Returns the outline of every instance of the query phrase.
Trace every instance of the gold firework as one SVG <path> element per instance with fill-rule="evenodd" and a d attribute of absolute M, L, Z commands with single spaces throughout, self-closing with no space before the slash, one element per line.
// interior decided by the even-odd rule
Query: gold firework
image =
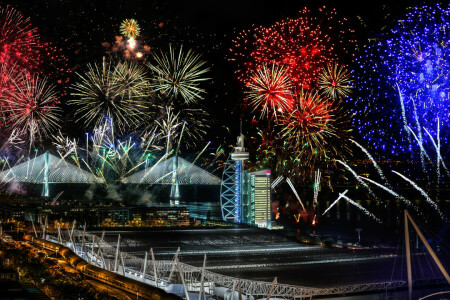
<path fill-rule="evenodd" d="M 352 82 L 350 74 L 348 70 L 342 66 L 335 63 L 333 64 L 328 64 L 322 71 L 319 77 L 319 87 L 322 93 L 334 99 L 350 94 L 352 88 L 351 83 Z"/>
<path fill-rule="evenodd" d="M 122 34 L 129 38 L 134 38 L 140 35 L 140 28 L 138 24 L 135 19 L 125 19 L 121 24 L 120 29 Z"/>
<path fill-rule="evenodd" d="M 161 52 L 161 55 L 153 55 L 155 63 L 147 65 L 154 72 L 152 87 L 155 92 L 158 91 L 170 98 L 175 99 L 181 97 L 186 104 L 194 103 L 203 98 L 205 91 L 199 84 L 202 82 L 210 79 L 203 76 L 210 69 L 205 66 L 206 62 L 200 59 L 202 55 L 196 54 L 191 50 L 184 52 L 182 47 L 177 51 L 170 46 L 168 54 Z"/>
<path fill-rule="evenodd" d="M 109 61 L 104 60 L 101 64 L 88 65 L 88 71 L 83 74 L 77 74 L 80 80 L 72 86 L 74 91 L 71 95 L 77 98 L 67 102 L 73 105 L 77 105 L 77 110 L 75 114 L 79 119 L 83 119 L 86 125 L 94 124 L 98 126 L 103 124 L 105 117 L 113 121 L 122 132 L 128 129 L 133 129 L 140 125 L 146 116 L 146 111 L 148 104 L 146 99 L 150 94 L 144 68 L 131 61 L 129 62 L 122 62 L 116 65 Z"/>

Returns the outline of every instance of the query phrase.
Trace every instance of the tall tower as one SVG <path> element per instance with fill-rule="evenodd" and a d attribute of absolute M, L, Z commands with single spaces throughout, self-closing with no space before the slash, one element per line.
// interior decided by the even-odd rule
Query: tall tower
<path fill-rule="evenodd" d="M 179 205 L 180 195 L 179 187 L 178 172 L 178 157 L 176 154 L 173 158 L 172 171 L 172 180 L 170 196 L 170 206 L 172 207 L 177 206 Z"/>
<path fill-rule="evenodd" d="M 224 167 L 220 192 L 220 199 L 222 215 L 223 220 L 226 221 L 238 223 L 247 223 L 246 214 L 248 204 L 246 200 L 248 195 L 247 177 L 244 168 L 244 161 L 249 159 L 249 153 L 245 151 L 244 142 L 244 136 L 242 133 L 242 122 L 240 134 L 237 138 L 237 144 L 224 166 Z"/>
<path fill-rule="evenodd" d="M 244 142 L 244 136 L 241 128 L 241 132 L 237 139 L 237 144 L 234 150 L 231 154 L 231 159 L 234 163 L 235 167 L 235 182 L 236 208 L 235 223 L 241 223 L 243 218 L 243 208 L 242 210 L 244 199 L 244 189 L 247 189 L 244 185 L 245 181 L 244 165 L 244 161 L 249 159 L 249 153 L 245 151 Z"/>

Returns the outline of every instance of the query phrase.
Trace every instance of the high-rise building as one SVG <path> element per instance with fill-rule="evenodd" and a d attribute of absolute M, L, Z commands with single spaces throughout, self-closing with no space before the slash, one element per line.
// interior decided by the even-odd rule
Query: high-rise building
<path fill-rule="evenodd" d="M 256 172 L 248 173 L 247 175 L 250 183 L 249 196 L 252 208 L 252 212 L 253 224 L 259 227 L 267 228 L 271 228 L 271 170 L 262 170 Z"/>
<path fill-rule="evenodd" d="M 236 175 L 234 184 L 235 190 L 228 189 L 230 199 L 233 200 L 234 213 L 232 218 L 224 218 L 225 221 L 229 221 L 253 225 L 264 228 L 271 228 L 271 174 L 271 170 L 262 170 L 255 172 L 248 172 L 244 170 L 235 169 L 232 171 L 236 172 L 240 171 L 240 174 Z M 224 216 L 229 210 L 222 203 L 222 210 Z"/>

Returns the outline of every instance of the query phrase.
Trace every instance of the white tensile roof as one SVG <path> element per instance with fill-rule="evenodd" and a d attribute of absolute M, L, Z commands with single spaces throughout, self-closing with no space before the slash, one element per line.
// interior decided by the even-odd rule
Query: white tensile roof
<path fill-rule="evenodd" d="M 172 184 L 173 166 L 174 157 L 172 157 L 136 173 L 122 180 L 123 183 L 159 184 L 167 185 Z M 220 178 L 200 168 L 180 157 L 178 157 L 178 166 L 177 171 L 178 181 L 180 185 L 188 185 L 192 184 L 205 185 L 220 185 L 221 181 Z"/>
<path fill-rule="evenodd" d="M 48 155 L 48 183 L 103 183 L 104 180 L 56 156 L 49 153 L 45 153 L 41 155 L 15 166 L 0 173 L 0 181 L 5 182 L 17 182 L 40 183 L 45 183 L 45 177 L 46 161 L 45 156 Z"/>

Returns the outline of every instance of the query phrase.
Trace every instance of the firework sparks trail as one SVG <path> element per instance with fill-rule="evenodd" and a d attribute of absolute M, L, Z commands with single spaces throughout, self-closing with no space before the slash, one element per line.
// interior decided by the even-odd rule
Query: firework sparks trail
<path fill-rule="evenodd" d="M 392 170 L 392 172 L 396 174 L 408 182 L 425 197 L 426 201 L 436 210 L 442 219 L 444 219 L 444 215 L 443 214 L 437 205 L 428 195 L 423 189 L 419 187 L 416 183 L 400 173 L 396 171 Z"/>
<path fill-rule="evenodd" d="M 274 189 L 284 178 L 284 177 L 280 175 L 280 176 L 277 177 L 273 182 L 271 186 L 271 189 Z"/>
<path fill-rule="evenodd" d="M 430 162 L 431 160 L 428 154 L 424 148 L 422 142 L 421 143 L 417 136 L 412 129 L 408 126 L 407 127 L 407 128 L 411 133 L 415 139 L 424 155 Z"/>
<path fill-rule="evenodd" d="M 415 98 L 411 97 L 411 101 L 413 105 L 414 116 L 415 122 L 416 120 L 416 125 L 418 129 L 418 138 L 421 144 L 423 145 L 423 137 L 420 123 L 414 99 Z M 424 158 L 424 154 L 422 150 L 420 152 L 420 158 L 422 166 L 423 171 L 426 175 L 428 178 L 428 172 L 426 171 Z"/>
<path fill-rule="evenodd" d="M 399 95 L 400 103 L 402 113 L 402 117 L 403 123 L 405 130 L 405 131 L 409 132 L 405 129 L 408 127 L 407 122 L 405 108 L 402 91 L 401 91 L 397 81 L 396 84 Z M 409 135 L 408 133 L 408 138 L 410 144 L 411 142 Z"/>
<path fill-rule="evenodd" d="M 317 205 L 318 194 L 320 189 L 320 182 L 321 174 L 320 170 L 317 170 L 315 173 L 314 193 L 314 199 L 313 201 L 314 205 Z"/>
<path fill-rule="evenodd" d="M 23 141 L 22 135 L 18 130 L 14 129 L 11 132 L 11 133 L 3 144 L 0 148 L 0 153 L 4 153 L 8 152 L 11 148 L 15 148 L 20 151 L 25 143 L 26 143 L 24 139 Z"/>
<path fill-rule="evenodd" d="M 165 160 L 170 156 L 170 153 L 165 153 L 156 163 L 155 165 L 154 165 L 150 168 L 149 169 L 142 178 L 141 181 L 141 183 L 145 180 L 148 175 L 152 172 L 154 168 L 158 166 L 159 164 L 160 163 Z"/>
<path fill-rule="evenodd" d="M 382 221 L 379 219 L 374 215 L 366 209 L 351 199 L 345 195 L 341 193 L 339 195 L 347 201 L 358 208 L 365 214 L 373 219 L 378 223 L 382 224 Z"/>
<path fill-rule="evenodd" d="M 180 145 L 180 144 L 182 140 L 184 131 L 186 124 L 186 122 L 183 122 L 182 131 L 181 129 L 180 137 L 178 141 L 177 146 L 175 153 L 177 154 L 179 153 Z"/>
<path fill-rule="evenodd" d="M 439 187 L 441 174 L 440 169 L 440 160 L 441 162 L 440 147 L 439 128 L 439 120 L 438 118 L 437 127 L 437 138 L 438 144 L 437 146 L 432 136 L 429 132 L 425 127 L 423 128 L 429 137 L 432 142 L 432 143 L 436 150 L 436 178 L 436 191 L 437 191 L 436 195 L 436 199 L 440 198 L 439 197 Z M 447 172 L 448 175 L 448 171 L 445 166 L 445 168 Z"/>
<path fill-rule="evenodd" d="M 151 156 L 152 151 L 161 151 L 164 147 L 160 146 L 156 144 L 157 140 L 157 136 L 155 132 L 156 132 L 157 128 L 154 128 L 152 132 L 144 132 L 143 136 L 141 138 L 141 143 L 139 147 L 143 153 L 140 160 L 132 167 L 130 169 L 124 176 L 128 175 L 136 169 L 145 164 L 146 169 L 147 168 L 148 162 L 148 157 Z"/>
<path fill-rule="evenodd" d="M 217 162 L 220 157 L 225 155 L 225 151 L 222 149 L 222 145 L 219 145 L 219 147 L 217 147 L 215 152 L 210 154 L 214 156 L 214 158 L 210 160 L 206 168 L 211 168 Z M 224 166 L 220 163 L 218 163 L 218 165 L 216 169 L 213 171 L 215 171 Z"/>
<path fill-rule="evenodd" d="M 191 168 L 200 157 L 206 150 L 207 148 L 211 143 L 209 140 L 208 142 L 205 146 L 199 153 L 195 158 L 193 162 L 191 164 L 189 168 Z"/>
<path fill-rule="evenodd" d="M 352 142 L 360 148 L 366 155 L 370 160 L 380 176 L 383 180 L 384 182 L 388 184 L 388 182 L 383 173 L 381 169 L 372 156 L 364 147 L 354 140 L 352 139 L 349 140 Z"/>
<path fill-rule="evenodd" d="M 419 210 L 408 200 L 402 196 L 398 194 L 389 188 L 368 178 L 361 176 L 357 176 L 361 179 L 371 183 L 379 187 L 392 195 L 403 202 L 407 205 L 412 207 L 417 211 Z"/>
<path fill-rule="evenodd" d="M 314 217 L 312 223 L 314 226 L 316 223 L 316 219 L 317 203 L 318 195 L 320 188 L 320 182 L 321 174 L 320 170 L 317 170 L 315 173 L 314 193 L 313 199 L 314 213 L 315 211 Z"/>
<path fill-rule="evenodd" d="M 27 164 L 27 176 L 28 178 L 31 174 L 30 173 L 30 161 L 31 161 L 28 157 Z M 35 164 L 38 151 L 35 150 L 35 153 L 33 162 L 31 166 L 31 173 L 34 168 L 34 166 Z"/>
<path fill-rule="evenodd" d="M 441 178 L 440 166 L 439 161 L 441 161 L 445 170 L 446 170 L 448 176 L 450 177 L 450 173 L 442 159 L 440 148 L 441 150 L 440 131 L 440 126 L 439 117 L 437 117 L 437 145 L 435 145 L 434 141 L 433 143 L 436 149 L 437 155 L 437 181 L 436 188 L 437 192 L 436 197 L 436 201 L 439 197 L 439 186 Z M 430 135 L 428 131 L 428 135 Z"/>
<path fill-rule="evenodd" d="M 322 216 L 326 214 L 341 198 L 349 191 L 347 190 L 346 190 L 342 193 L 340 193 L 338 198 L 323 212 Z"/>
<path fill-rule="evenodd" d="M 291 181 L 289 178 L 286 178 L 286 182 L 288 183 L 292 190 L 302 207 L 303 211 L 306 211 L 304 206 L 301 200 L 299 195 L 298 194 Z"/>
<path fill-rule="evenodd" d="M 450 174 L 448 169 L 441 155 L 440 151 L 439 132 L 439 122 L 438 124 L 438 128 L 437 133 L 438 131 L 437 139 L 438 143 L 436 144 L 429 131 L 425 128 L 424 129 L 427 134 L 432 142 L 436 150 L 437 158 L 437 167 L 439 171 L 439 168 L 440 162 L 446 171 L 448 176 L 450 177 Z M 440 173 L 441 172 L 437 171 L 438 175 L 438 177 L 439 179 Z"/>
<path fill-rule="evenodd" d="M 354 177 L 360 184 L 366 188 L 369 193 L 374 199 L 379 200 L 377 196 L 373 193 L 372 189 L 363 181 L 359 178 L 358 174 L 348 165 L 344 162 L 340 160 L 335 160 L 344 166 L 347 170 L 351 172 Z"/>
<path fill-rule="evenodd" d="M 19 164 L 24 158 L 26 156 L 22 155 L 14 164 L 10 164 L 9 160 L 7 157 L 3 158 L 2 163 L 2 172 L 5 171 L 6 166 L 8 168 L 8 172 L 6 173 L 4 177 L 0 178 L 0 183 L 3 184 L 7 184 L 13 181 L 14 180 L 14 176 L 10 177 L 9 174 L 10 174 L 14 171 L 13 170 L 12 168 Z M 7 180 L 5 180 L 5 178 L 10 178 Z"/>
<path fill-rule="evenodd" d="M 193 167 L 202 154 L 206 151 L 208 147 L 211 143 L 209 140 L 208 142 L 205 146 L 199 153 L 195 158 L 194 160 L 189 166 L 186 172 L 188 174 L 190 169 Z M 214 160 L 213 159 L 213 163 L 217 158 L 217 153 L 216 156 Z"/>
<path fill-rule="evenodd" d="M 181 124 L 182 126 L 181 134 L 184 132 L 185 122 L 181 121 L 179 117 L 180 112 L 175 114 L 170 106 L 165 109 L 165 118 L 160 119 L 155 122 L 159 129 L 160 127 L 159 135 L 161 139 L 166 139 L 166 153 L 170 152 L 172 148 L 171 140 L 172 140 L 178 137 L 178 133 L 177 129 Z"/>

